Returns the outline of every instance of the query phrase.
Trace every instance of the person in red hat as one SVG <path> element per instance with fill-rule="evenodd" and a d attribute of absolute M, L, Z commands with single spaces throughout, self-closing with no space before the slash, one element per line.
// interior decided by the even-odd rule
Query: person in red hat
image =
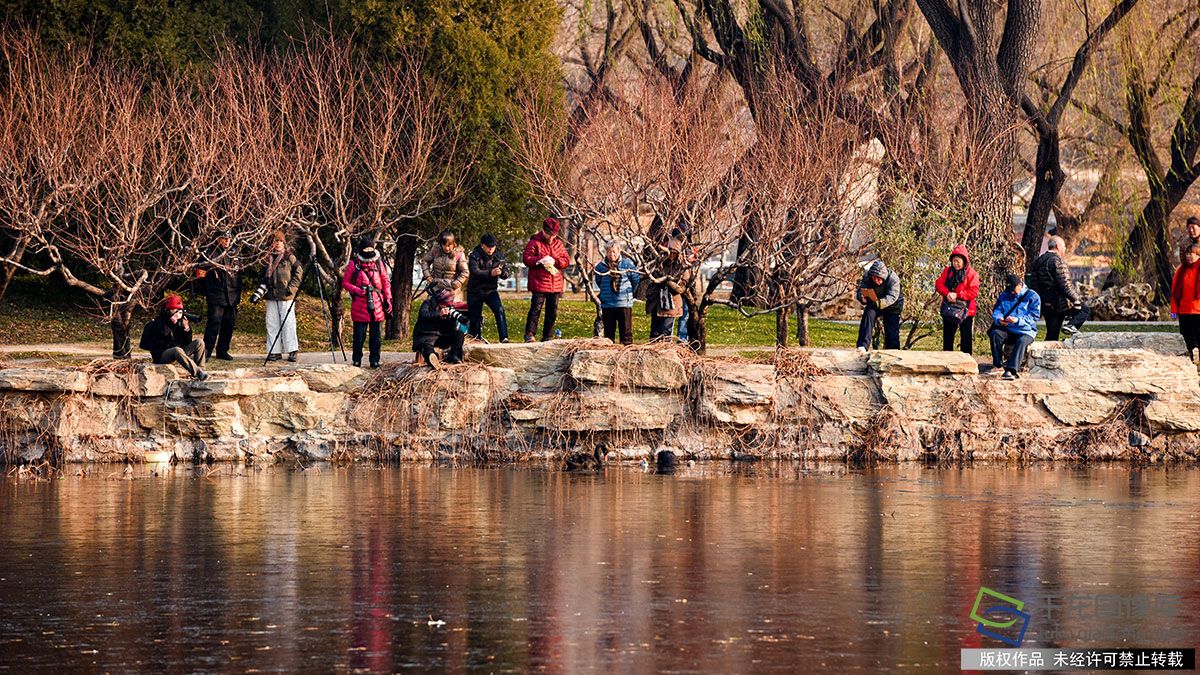
<path fill-rule="evenodd" d="M 194 339 L 189 320 L 185 314 L 182 298 L 173 294 L 166 297 L 163 309 L 157 317 L 146 323 L 138 346 L 149 351 L 155 364 L 179 364 L 195 379 L 202 381 L 209 377 L 203 368 L 207 356 L 203 339 Z"/>
<path fill-rule="evenodd" d="M 446 363 L 460 363 L 463 358 L 464 331 L 460 329 L 460 325 L 465 328 L 468 321 L 467 315 L 463 312 L 467 307 L 465 303 L 455 301 L 453 291 L 446 289 L 432 292 L 429 299 L 423 302 L 418 313 L 418 318 L 413 331 L 413 350 L 426 364 L 435 369 L 442 365 L 438 350 L 444 350 Z"/>
<path fill-rule="evenodd" d="M 526 319 L 525 342 L 534 342 L 539 321 L 544 307 L 545 319 L 541 333 L 541 341 L 547 341 L 552 337 L 556 318 L 558 301 L 564 290 L 563 270 L 569 265 L 570 259 L 565 246 L 560 238 L 560 222 L 551 216 L 544 220 L 541 231 L 532 236 L 523 251 L 523 261 L 529 271 L 528 286 L 532 294 L 530 309 Z"/>

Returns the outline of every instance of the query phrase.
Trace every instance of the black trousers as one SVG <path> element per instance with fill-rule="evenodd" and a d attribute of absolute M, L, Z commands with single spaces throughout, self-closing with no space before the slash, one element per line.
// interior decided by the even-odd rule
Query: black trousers
<path fill-rule="evenodd" d="M 1200 348 L 1200 314 L 1178 314 L 1179 333 L 1184 337 L 1186 346 L 1189 351 L 1196 348 Z"/>
<path fill-rule="evenodd" d="M 381 330 L 382 322 L 373 321 L 371 322 L 353 322 L 353 362 L 355 366 L 361 366 L 364 342 L 369 330 L 369 357 L 371 366 L 379 366 L 381 356 Z"/>
<path fill-rule="evenodd" d="M 209 303 L 207 307 L 207 315 L 203 340 L 206 347 L 206 355 L 211 356 L 215 348 L 216 354 L 222 356 L 228 355 L 237 315 L 238 309 L 236 305 L 231 306 Z"/>
<path fill-rule="evenodd" d="M 468 334 L 478 339 L 481 335 L 482 323 L 482 311 L 484 304 L 491 310 L 495 318 L 499 339 L 503 341 L 508 339 L 508 328 L 506 314 L 498 291 L 492 291 L 484 295 L 475 297 L 468 295 L 467 301 L 468 307 L 467 313 L 469 321 L 469 327 Z"/>
<path fill-rule="evenodd" d="M 868 305 L 863 308 L 863 313 L 860 323 L 857 347 L 871 349 L 875 321 L 877 317 L 882 319 L 884 326 L 884 349 L 900 349 L 900 340 L 899 336 L 901 317 L 899 311 L 881 311 L 874 307 Z"/>
<path fill-rule="evenodd" d="M 964 353 L 969 354 L 973 354 L 973 324 L 974 316 L 968 316 L 960 323 L 950 322 L 943 318 L 943 351 L 954 351 L 954 340 L 956 332 L 960 337 L 960 350 Z"/>
<path fill-rule="evenodd" d="M 678 317 L 663 317 L 651 316 L 650 335 L 650 340 L 665 336 L 671 336 L 673 332 L 674 324 Z"/>
<path fill-rule="evenodd" d="M 414 350 L 426 359 L 434 352 L 435 348 L 445 350 L 446 361 L 450 363 L 457 363 L 463 361 L 463 347 L 465 335 L 457 330 L 439 333 L 436 337 L 424 335 L 414 341 Z"/>
<path fill-rule="evenodd" d="M 1016 373 L 1020 368 L 1027 348 L 1034 341 L 1035 336 L 1010 331 L 997 327 L 992 327 L 988 333 L 991 343 L 992 363 L 994 367 L 1003 367 Z M 1007 361 L 1003 362 L 1003 350 L 1006 345 L 1012 345 L 1011 353 Z"/>
<path fill-rule="evenodd" d="M 622 345 L 633 345 L 632 328 L 633 315 L 631 307 L 602 307 L 602 312 L 603 333 L 605 337 L 615 342 L 618 334 Z"/>
<path fill-rule="evenodd" d="M 1058 312 L 1044 310 L 1043 315 L 1047 325 L 1046 341 L 1059 341 L 1061 329 L 1065 322 L 1078 330 L 1091 316 L 1091 308 L 1085 305 L 1076 311 Z"/>
<path fill-rule="evenodd" d="M 541 341 L 548 341 L 553 335 L 554 324 L 556 320 L 558 303 L 561 293 L 549 293 L 533 292 L 529 312 L 526 319 L 525 338 L 527 342 L 535 336 L 540 318 L 544 307 L 545 311 L 545 320 L 541 333 Z"/>

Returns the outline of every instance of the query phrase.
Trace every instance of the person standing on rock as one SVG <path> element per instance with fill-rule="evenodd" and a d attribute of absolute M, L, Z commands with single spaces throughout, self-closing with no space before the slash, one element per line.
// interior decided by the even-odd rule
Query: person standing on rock
<path fill-rule="evenodd" d="M 1041 310 L 1041 299 L 1034 290 L 1026 288 L 1022 279 L 1015 273 L 1006 276 L 1006 288 L 999 296 L 993 308 L 993 323 L 989 332 L 993 369 L 1004 368 L 1003 375 L 1004 380 L 1016 380 L 1021 367 L 1026 350 L 1036 337 Z M 1012 348 L 1008 359 L 1004 362 L 1003 353 L 1005 346 Z"/>
<path fill-rule="evenodd" d="M 196 380 L 203 381 L 209 377 L 203 369 L 206 361 L 206 352 L 203 339 L 193 339 L 193 334 L 181 297 L 172 294 L 166 297 L 163 309 L 158 316 L 145 324 L 139 344 L 141 348 L 150 352 L 154 364 L 179 364 Z"/>
<path fill-rule="evenodd" d="M 459 325 L 468 323 L 468 317 L 460 311 L 466 308 L 464 303 L 456 302 L 448 289 L 436 292 L 421 305 L 413 332 L 413 349 L 417 356 L 432 368 L 437 369 L 442 365 L 438 350 L 445 350 L 445 362 L 450 364 L 462 362 L 463 357 L 463 344 L 465 335 L 459 329 Z"/>
<path fill-rule="evenodd" d="M 453 231 L 446 229 L 439 234 L 437 243 L 422 257 L 422 266 L 426 288 L 430 294 L 443 290 L 449 290 L 458 302 L 462 300 L 464 287 L 469 279 L 469 271 L 466 255 L 462 246 L 458 245 Z"/>
<path fill-rule="evenodd" d="M 204 336 L 206 348 L 206 358 L 212 358 L 214 349 L 216 358 L 223 360 L 234 360 L 229 352 L 242 292 L 242 284 L 237 253 L 233 248 L 230 233 L 226 231 L 218 235 L 212 248 L 205 252 L 201 264 L 197 265 L 195 273 L 202 286 L 207 303 L 207 312 Z"/>
<path fill-rule="evenodd" d="M 476 339 L 481 339 L 482 323 L 482 310 L 485 305 L 490 309 L 495 318 L 499 341 L 506 344 L 509 340 L 506 314 L 498 290 L 499 280 L 509 278 L 509 273 L 506 259 L 497 249 L 497 242 L 495 236 L 489 233 L 483 235 L 478 246 L 473 249 L 468 258 L 469 278 L 467 284 L 467 312 L 469 320 L 468 335 Z"/>
<path fill-rule="evenodd" d="M 970 264 L 968 249 L 962 244 L 958 244 L 952 251 L 949 262 L 935 284 L 936 291 L 943 299 L 940 312 L 943 320 L 943 351 L 953 351 L 955 334 L 959 333 L 960 349 L 965 354 L 973 354 L 973 321 L 977 311 L 976 300 L 980 286 L 980 277 Z"/>
<path fill-rule="evenodd" d="M 619 244 L 614 241 L 607 244 L 605 258 L 595 266 L 595 278 L 598 286 L 604 337 L 616 341 L 618 333 L 621 345 L 633 345 L 633 315 L 634 291 L 641 278 L 632 259 L 623 255 Z"/>
<path fill-rule="evenodd" d="M 281 361 L 283 351 L 288 353 L 287 360 L 295 363 L 298 359 L 299 346 L 296 329 L 295 299 L 302 281 L 304 272 L 295 255 L 289 251 L 285 234 L 277 229 L 272 234 L 271 245 L 260 282 L 267 289 L 264 296 L 266 300 L 265 316 L 267 332 L 267 361 Z"/>
<path fill-rule="evenodd" d="M 371 238 L 364 237 L 359 244 L 352 260 L 348 264 L 342 277 L 342 287 L 352 296 L 351 315 L 353 323 L 353 348 L 352 357 L 354 366 L 361 368 L 364 344 L 369 331 L 369 363 L 371 368 L 379 368 L 381 359 L 381 327 L 392 308 L 392 298 L 390 280 L 384 271 L 379 251 Z"/>
<path fill-rule="evenodd" d="M 646 311 L 650 318 L 650 340 L 672 336 L 675 321 L 683 316 L 684 302 L 682 295 L 685 288 L 683 278 L 685 267 L 683 256 L 684 241 L 677 237 L 671 239 L 663 250 L 660 245 L 655 247 L 664 255 L 652 271 L 647 275 L 650 281 L 646 294 Z"/>
<path fill-rule="evenodd" d="M 544 220 L 541 231 L 531 237 L 523 252 L 523 261 L 528 269 L 528 286 L 532 296 L 525 329 L 524 342 L 534 342 L 543 309 L 545 309 L 545 319 L 541 333 L 541 341 L 547 341 L 552 338 L 557 314 L 558 302 L 564 290 L 563 270 L 569 265 L 570 259 L 565 246 L 560 237 L 560 222 L 552 216 Z"/>
<path fill-rule="evenodd" d="M 868 352 L 873 341 L 874 325 L 877 317 L 883 320 L 884 349 L 900 349 L 899 333 L 904 301 L 899 276 L 893 271 L 889 270 L 882 260 L 876 260 L 869 267 L 858 285 L 856 292 L 856 299 L 863 307 L 863 314 L 861 318 L 857 343 L 857 352 Z"/>
<path fill-rule="evenodd" d="M 1195 363 L 1200 363 L 1200 242 L 1189 244 L 1182 254 L 1182 264 L 1175 272 L 1172 285 L 1171 304 L 1172 316 L 1177 318 L 1179 325 L 1179 332 L 1183 337 L 1191 360 Z"/>
<path fill-rule="evenodd" d="M 1063 258 L 1065 251 L 1065 244 L 1062 238 L 1056 235 L 1049 238 L 1047 251 L 1035 260 L 1032 272 L 1032 288 L 1040 296 L 1047 328 L 1046 341 L 1059 341 L 1061 331 L 1073 336 L 1091 316 L 1091 310 L 1083 304 L 1071 281 L 1068 268 Z"/>

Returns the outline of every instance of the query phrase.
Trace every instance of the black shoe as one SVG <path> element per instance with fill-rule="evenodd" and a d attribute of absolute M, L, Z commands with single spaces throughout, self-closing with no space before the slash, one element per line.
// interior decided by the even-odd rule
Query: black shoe
<path fill-rule="evenodd" d="M 370 364 L 370 368 L 373 369 L 379 369 L 380 367 L 380 363 L 378 362 L 374 362 Z"/>
<path fill-rule="evenodd" d="M 353 364 L 354 368 L 355 367 L 361 368 L 361 361 L 354 361 Z"/>
<path fill-rule="evenodd" d="M 227 353 L 222 354 L 217 354 L 215 358 L 226 361 L 233 361 L 234 357 Z"/>
<path fill-rule="evenodd" d="M 298 358 L 298 351 L 293 351 L 288 354 L 287 361 L 290 362 L 297 362 Z"/>
<path fill-rule="evenodd" d="M 1062 326 L 1061 332 L 1062 332 L 1069 336 L 1073 336 L 1079 333 L 1079 328 L 1069 324 Z"/>
<path fill-rule="evenodd" d="M 282 354 L 274 353 L 267 356 L 266 360 L 269 362 L 278 361 L 282 360 Z"/>
<path fill-rule="evenodd" d="M 1016 372 L 1011 370 L 1005 370 L 1003 377 L 1004 380 L 1010 381 L 1018 379 L 1018 376 Z"/>
<path fill-rule="evenodd" d="M 208 379 L 209 375 L 203 370 L 198 370 L 193 377 L 196 381 L 202 382 Z"/>

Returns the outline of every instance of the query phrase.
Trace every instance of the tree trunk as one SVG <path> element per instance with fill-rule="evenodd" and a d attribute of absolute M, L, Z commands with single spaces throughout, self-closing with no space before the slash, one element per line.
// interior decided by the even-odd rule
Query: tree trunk
<path fill-rule="evenodd" d="M 336 283 L 330 296 L 329 300 L 331 327 L 331 338 L 334 348 L 340 348 L 344 347 L 343 339 L 344 313 L 343 299 L 345 295 L 340 283 Z"/>
<path fill-rule="evenodd" d="M 809 322 L 810 312 L 808 304 L 796 304 L 797 323 L 796 332 L 797 344 L 801 347 L 806 347 L 810 346 Z"/>
<path fill-rule="evenodd" d="M 390 340 L 408 338 L 410 334 L 413 286 L 412 279 L 418 242 L 415 236 L 399 236 L 397 242 L 391 284 L 393 303 L 393 310 L 388 318 L 386 328 L 386 338 Z"/>
<path fill-rule="evenodd" d="M 775 311 L 776 325 L 776 348 L 786 348 L 788 344 L 789 328 L 789 314 L 790 308 L 785 307 Z"/>
<path fill-rule="evenodd" d="M 127 359 L 131 357 L 132 349 L 130 334 L 130 326 L 132 319 L 132 308 L 125 306 L 113 309 L 110 322 L 110 326 L 112 334 L 112 355 L 114 359 Z"/>
<path fill-rule="evenodd" d="M 689 303 L 688 328 L 688 346 L 695 352 L 701 355 L 705 354 L 707 345 L 707 337 L 706 318 L 708 307 L 706 306 L 698 310 L 694 304 Z"/>
<path fill-rule="evenodd" d="M 16 266 L 12 264 L 0 265 L 0 302 L 5 297 L 8 287 L 17 270 Z M 10 260 L 19 261 L 24 255 L 28 242 L 28 238 L 23 236 L 14 238 L 11 249 L 3 256 Z"/>
<path fill-rule="evenodd" d="M 1181 190 L 1173 187 L 1153 189 L 1149 199 L 1140 213 L 1123 246 L 1118 259 L 1126 263 L 1122 269 L 1115 268 L 1110 272 L 1103 285 L 1105 289 L 1117 285 L 1128 283 L 1134 270 L 1147 269 L 1149 279 L 1155 284 L 1155 304 L 1164 305 L 1169 299 L 1173 273 L 1171 261 L 1171 247 L 1167 238 L 1170 216 L 1186 193 L 1186 189 Z"/>
<path fill-rule="evenodd" d="M 1025 253 L 1025 269 L 1027 275 L 1032 273 L 1034 263 L 1040 253 L 1050 213 L 1065 180 L 1060 163 L 1060 139 L 1056 129 L 1040 137 L 1035 165 L 1035 190 L 1029 206 L 1027 218 L 1022 237 L 1022 247 Z"/>

